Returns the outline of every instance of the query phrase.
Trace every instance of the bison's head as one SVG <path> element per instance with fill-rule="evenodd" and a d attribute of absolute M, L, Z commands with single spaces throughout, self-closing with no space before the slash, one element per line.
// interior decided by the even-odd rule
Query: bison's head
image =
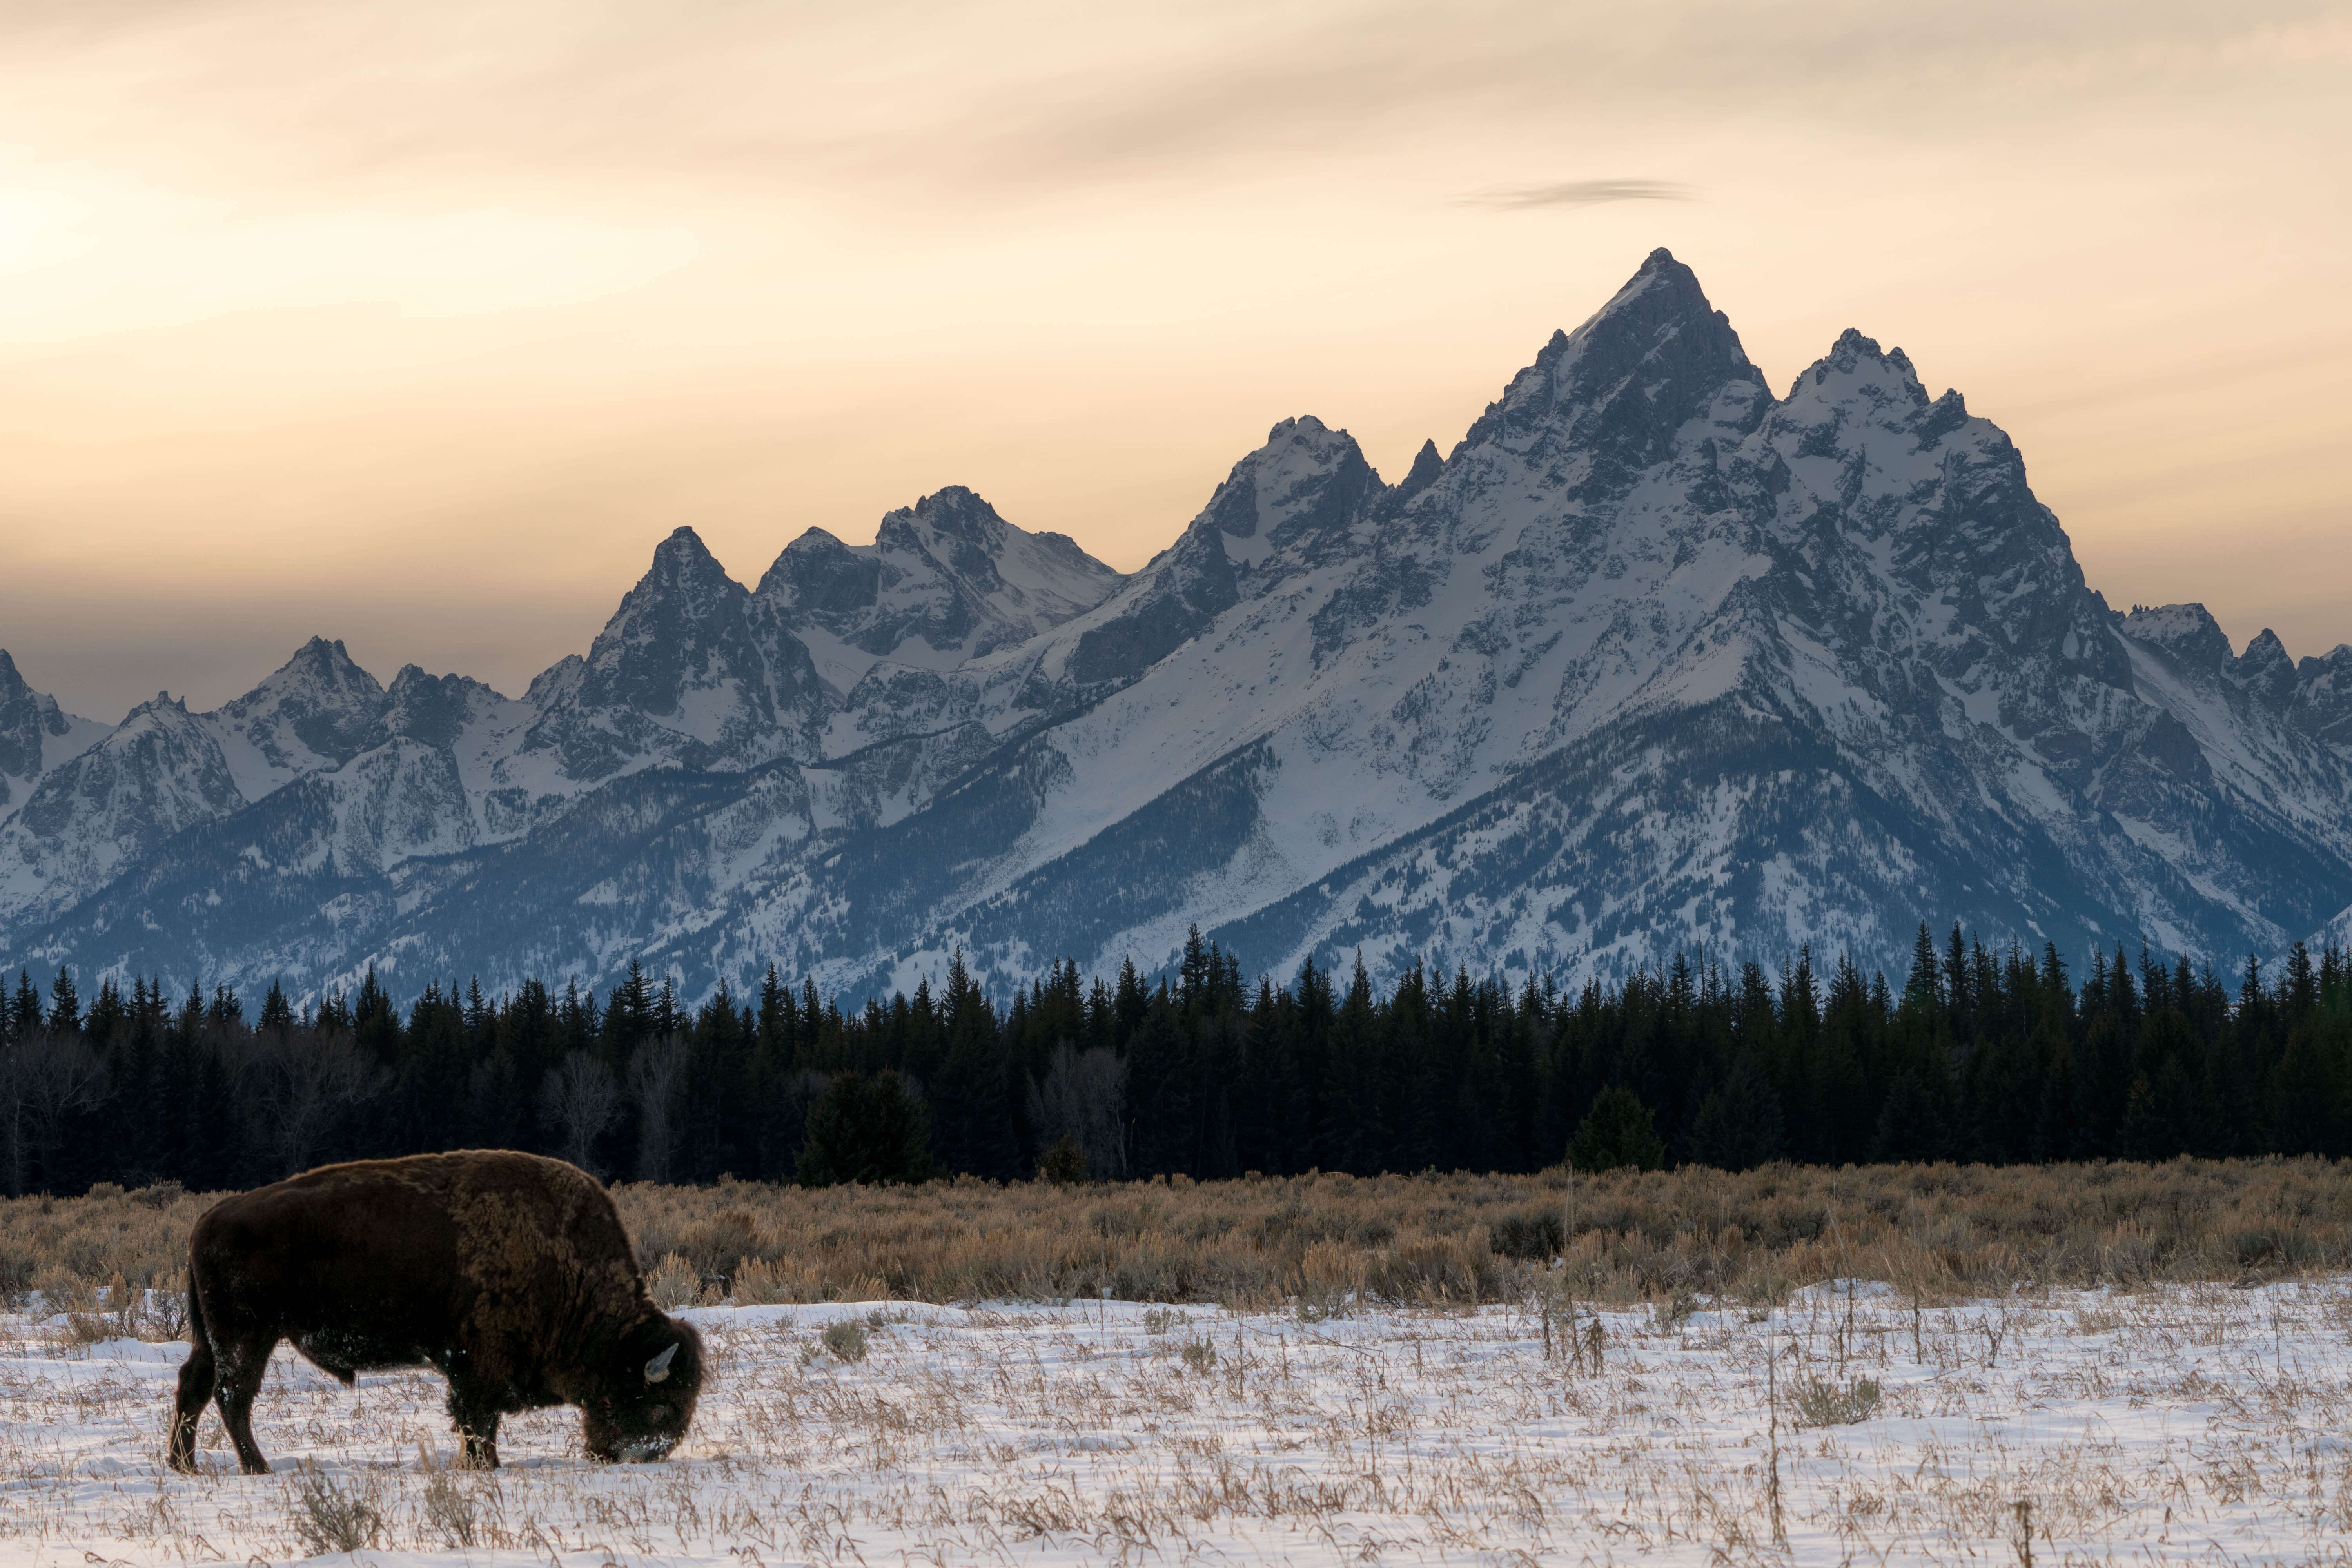
<path fill-rule="evenodd" d="M 597 1460 L 649 1461 L 664 1458 L 682 1439 L 692 1419 L 703 1372 L 699 1335 L 691 1324 L 656 1314 L 622 1337 L 611 1365 L 603 1369 L 603 1390 L 584 1403 L 583 1440 L 588 1454 Z"/>

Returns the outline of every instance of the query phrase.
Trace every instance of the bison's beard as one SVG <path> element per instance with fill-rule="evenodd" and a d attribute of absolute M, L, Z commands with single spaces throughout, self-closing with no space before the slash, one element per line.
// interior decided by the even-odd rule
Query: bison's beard
<path fill-rule="evenodd" d="M 583 1422 L 583 1445 L 590 1458 L 601 1462 L 654 1462 L 666 1458 L 681 1439 L 675 1436 L 656 1433 L 625 1436 L 617 1426 L 590 1415 Z"/>
<path fill-rule="evenodd" d="M 674 1416 L 675 1427 L 656 1416 L 657 1424 L 628 1429 L 607 1415 L 592 1410 L 583 1413 L 583 1441 L 588 1457 L 599 1462 L 653 1462 L 666 1458 L 683 1439 L 688 1419 Z"/>

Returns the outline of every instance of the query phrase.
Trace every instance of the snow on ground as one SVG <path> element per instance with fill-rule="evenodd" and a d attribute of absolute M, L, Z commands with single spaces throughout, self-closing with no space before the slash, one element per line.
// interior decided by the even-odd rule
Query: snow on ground
<path fill-rule="evenodd" d="M 2035 1295 L 1920 1310 L 1882 1289 L 1811 1289 L 1768 1317 L 1736 1305 L 1604 1312 L 1601 1369 L 1546 1356 L 1542 1321 L 1528 1305 L 1372 1312 L 1330 1320 L 1102 1302 L 961 1310 L 895 1303 L 699 1310 L 712 1364 L 694 1436 L 669 1463 L 603 1468 L 578 1458 L 572 1412 L 511 1418 L 496 1476 L 455 1473 L 440 1382 L 426 1373 L 367 1375 L 350 1392 L 281 1351 L 259 1404 L 256 1430 L 278 1473 L 237 1476 L 215 1416 L 203 1428 L 206 1476 L 173 1477 L 158 1461 L 180 1345 L 73 1342 L 59 1320 L 0 1319 L 0 1565 L 284 1562 L 320 1554 L 300 1531 L 304 1492 L 373 1510 L 357 1563 L 387 1568 L 430 1561 L 476 1568 L 1003 1563 L 2015 1563 L 2027 1520 L 2033 1561 L 2338 1561 L 2352 1524 L 2352 1279 L 2235 1289 L 2214 1286 Z M 826 1351 L 821 1331 L 841 1321 L 866 1327 L 864 1360 Z M 1777 1461 L 1785 1550 L 1774 1543 L 1772 1475 Z"/>

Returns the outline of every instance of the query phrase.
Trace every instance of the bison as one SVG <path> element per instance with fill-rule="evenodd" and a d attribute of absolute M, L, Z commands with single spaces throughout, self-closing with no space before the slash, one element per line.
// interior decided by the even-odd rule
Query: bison
<path fill-rule="evenodd" d="M 195 1427 L 207 1398 L 215 1400 L 246 1474 L 269 1470 L 250 1430 L 250 1410 L 274 1346 L 284 1338 L 314 1364 L 350 1385 L 360 1370 L 430 1364 L 448 1380 L 448 1406 L 469 1467 L 496 1468 L 498 1426 L 504 1413 L 570 1403 L 583 1409 L 584 1448 L 595 1459 L 658 1460 L 679 1443 L 693 1415 L 703 1370 L 697 1330 L 655 1309 L 610 1195 L 588 1174 L 562 1161 L 513 1152 L 465 1152 L 330 1165 L 224 1200 L 197 1220 L 190 1242 L 189 1321 L 194 1350 L 181 1371 L 168 1456 L 175 1469 L 194 1468 Z"/>

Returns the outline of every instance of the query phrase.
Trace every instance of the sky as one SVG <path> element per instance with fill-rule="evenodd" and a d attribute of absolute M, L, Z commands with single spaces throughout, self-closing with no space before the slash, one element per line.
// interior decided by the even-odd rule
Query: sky
<path fill-rule="evenodd" d="M 2341 4 L 1561 3 L 758 4 L 746 0 L 408 0 L 394 7 L 220 0 L 16 0 L 0 10 L 0 646 L 70 710 L 110 721 L 161 688 L 207 708 L 246 689 L 319 632 L 385 679 L 407 661 L 520 691 L 537 670 L 587 644 L 669 530 L 688 523 L 747 584 L 806 527 L 866 542 L 884 512 L 952 482 L 1129 570 L 1167 543 L 1276 419 L 1308 413 L 1351 431 L 1391 479 L 1427 437 L 1446 448 L 1554 330 L 1583 320 L 1660 244 L 1691 264 L 1777 390 L 1855 326 L 2006 428 L 2110 604 L 2204 601 L 2237 643 L 2271 626 L 2298 658 L 2352 638 L 2352 10 Z"/>

